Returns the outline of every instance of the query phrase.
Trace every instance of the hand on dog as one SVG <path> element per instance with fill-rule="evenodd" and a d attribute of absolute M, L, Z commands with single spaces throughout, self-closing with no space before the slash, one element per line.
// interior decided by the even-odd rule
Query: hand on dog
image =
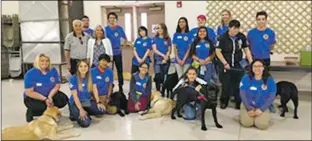
<path fill-rule="evenodd" d="M 80 114 L 79 117 L 81 120 L 86 120 L 87 118 L 87 114 L 85 110 L 84 109 L 80 109 L 79 114 Z"/>
<path fill-rule="evenodd" d="M 47 107 L 52 107 L 53 105 L 53 101 L 51 102 L 49 98 L 45 100 L 45 105 L 46 103 Z"/>
<path fill-rule="evenodd" d="M 197 85 L 199 86 L 196 86 L 195 90 L 198 92 L 200 92 L 201 88 L 202 88 L 201 85 Z"/>
<path fill-rule="evenodd" d="M 99 110 L 104 112 L 106 109 L 106 108 L 103 104 L 99 103 L 98 102 L 97 107 Z"/>
<path fill-rule="evenodd" d="M 250 110 L 249 112 L 248 110 L 248 116 L 253 117 L 255 116 L 255 114 L 254 110 Z"/>
<path fill-rule="evenodd" d="M 263 112 L 259 109 L 258 108 L 255 112 L 256 117 L 257 116 L 260 116 Z"/>
<path fill-rule="evenodd" d="M 140 110 L 140 106 L 141 104 L 142 103 L 138 102 L 135 104 L 135 108 L 138 112 Z"/>

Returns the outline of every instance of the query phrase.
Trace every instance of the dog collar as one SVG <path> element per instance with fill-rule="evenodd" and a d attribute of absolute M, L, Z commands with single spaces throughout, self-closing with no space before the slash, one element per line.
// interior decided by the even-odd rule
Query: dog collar
<path fill-rule="evenodd" d="M 44 115 L 50 117 L 57 123 L 57 120 L 53 117 L 49 115 Z"/>

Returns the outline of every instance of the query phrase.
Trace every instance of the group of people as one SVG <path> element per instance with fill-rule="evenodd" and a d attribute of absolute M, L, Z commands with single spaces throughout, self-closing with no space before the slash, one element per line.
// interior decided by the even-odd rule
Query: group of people
<path fill-rule="evenodd" d="M 186 79 L 202 80 L 206 82 L 222 83 L 222 93 L 220 99 L 221 109 L 225 109 L 228 105 L 231 96 L 235 97 L 235 108 L 241 110 L 241 125 L 246 126 L 256 125 L 259 129 L 266 129 L 269 125 L 269 108 L 272 104 L 276 93 L 276 85 L 268 71 L 270 64 L 270 53 L 276 42 L 274 31 L 266 26 L 268 14 L 264 11 L 260 11 L 256 15 L 257 27 L 250 30 L 247 36 L 240 32 L 240 21 L 232 19 L 231 12 L 223 9 L 221 23 L 217 28 L 216 34 L 212 28 L 206 26 L 206 16 L 202 15 L 197 16 L 198 27 L 189 30 L 188 20 L 184 17 L 178 19 L 176 31 L 171 39 L 166 25 L 162 22 L 158 25 L 156 35 L 152 38 L 148 37 L 148 29 L 141 25 L 138 30 L 139 37 L 134 41 L 130 86 L 128 102 L 128 112 L 136 112 L 145 110 L 148 106 L 152 88 L 152 77 L 148 72 L 150 64 L 154 64 L 154 79 L 156 90 L 160 91 L 163 83 L 167 77 L 171 61 L 175 62 L 175 67 L 179 78 L 185 74 Z M 102 115 L 106 113 L 117 113 L 122 116 L 119 105 L 110 100 L 113 90 L 113 71 L 115 63 L 117 70 L 119 91 L 123 93 L 123 78 L 121 38 L 125 39 L 123 45 L 127 45 L 127 38 L 122 27 L 117 24 L 118 18 L 116 13 L 112 12 L 107 15 L 108 24 L 105 28 L 98 24 L 93 31 L 89 26 L 89 19 L 86 15 L 80 20 L 73 20 L 73 31 L 66 36 L 64 45 L 67 68 L 72 75 L 68 83 L 72 94 L 69 100 L 66 95 L 60 91 L 60 77 L 55 68 L 51 67 L 49 56 L 42 54 L 37 56 L 33 68 L 25 74 L 25 95 L 24 102 L 27 108 L 26 118 L 28 122 L 33 120 L 33 116 L 41 115 L 47 106 L 56 106 L 62 109 L 68 102 L 70 113 L 70 119 L 78 122 L 81 127 L 89 127 L 91 119 L 90 115 Z M 243 74 L 247 64 L 249 73 Z M 248 61 L 243 58 L 243 50 Z M 174 58 L 169 57 L 173 50 Z M 195 85 L 193 89 L 198 89 Z M 151 51 L 154 55 L 150 56 Z"/>

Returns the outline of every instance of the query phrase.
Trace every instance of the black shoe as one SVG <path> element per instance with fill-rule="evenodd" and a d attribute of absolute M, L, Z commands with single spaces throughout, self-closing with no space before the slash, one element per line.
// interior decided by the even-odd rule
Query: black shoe
<path fill-rule="evenodd" d="M 122 111 L 119 110 L 117 113 L 122 117 L 126 116 L 125 115 Z"/>
<path fill-rule="evenodd" d="M 225 104 L 221 104 L 220 108 L 222 109 L 226 109 L 227 107 L 227 105 Z"/>
<path fill-rule="evenodd" d="M 27 122 L 31 122 L 33 119 L 33 115 L 31 110 L 29 109 L 27 109 L 26 114 L 26 120 Z"/>
<path fill-rule="evenodd" d="M 119 92 L 123 93 L 123 89 L 122 86 L 119 86 Z"/>

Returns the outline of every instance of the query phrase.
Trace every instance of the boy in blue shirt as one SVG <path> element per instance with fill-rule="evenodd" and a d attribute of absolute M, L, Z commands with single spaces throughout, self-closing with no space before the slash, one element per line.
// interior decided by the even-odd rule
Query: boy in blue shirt
<path fill-rule="evenodd" d="M 113 51 L 113 62 L 115 63 L 117 70 L 118 75 L 119 91 L 122 92 L 123 90 L 122 85 L 123 87 L 123 66 L 122 57 L 121 42 L 121 38 L 125 39 L 123 45 L 125 46 L 127 43 L 127 38 L 122 27 L 116 24 L 116 22 L 118 19 L 117 13 L 111 12 L 107 15 L 107 19 L 109 23 L 109 25 L 105 27 L 105 28 L 107 39 L 108 37 L 111 42 Z M 114 67 L 114 64 L 113 65 Z"/>
<path fill-rule="evenodd" d="M 89 22 L 89 17 L 85 15 L 84 15 L 82 19 L 83 25 L 83 32 L 87 33 L 88 35 L 93 36 L 94 32 L 94 31 L 91 27 L 90 29 Z"/>

